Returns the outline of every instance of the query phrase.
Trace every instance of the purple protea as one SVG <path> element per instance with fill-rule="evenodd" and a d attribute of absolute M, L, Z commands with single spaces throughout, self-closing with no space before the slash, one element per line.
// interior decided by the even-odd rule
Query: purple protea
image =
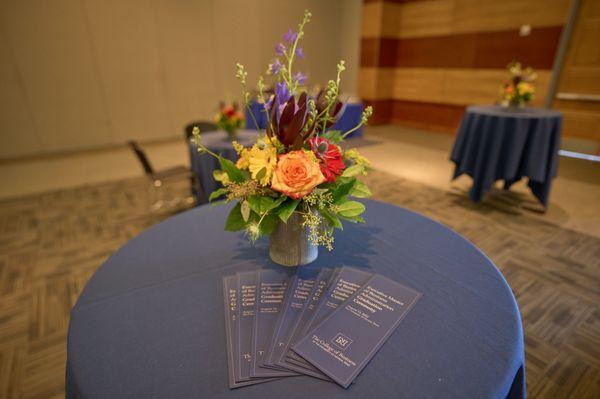
<path fill-rule="evenodd" d="M 281 109 L 276 106 L 280 101 L 275 94 L 275 99 L 272 103 L 270 109 L 270 124 L 267 130 L 269 136 L 276 136 L 279 141 L 287 147 L 300 148 L 304 142 L 304 137 L 302 133 L 307 120 L 308 110 L 308 96 L 304 91 L 300 96 L 296 102 L 295 96 L 290 96 Z"/>

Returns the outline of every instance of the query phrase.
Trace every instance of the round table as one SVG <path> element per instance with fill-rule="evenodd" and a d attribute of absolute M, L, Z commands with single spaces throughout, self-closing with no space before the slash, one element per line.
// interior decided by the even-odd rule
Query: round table
<path fill-rule="evenodd" d="M 556 175 L 558 164 L 558 152 L 560 145 L 562 115 L 559 111 L 537 108 L 505 108 L 498 106 L 469 106 L 466 110 L 459 128 L 450 159 L 456 164 L 453 179 L 465 173 L 472 177 L 473 181 L 470 197 L 475 202 L 479 202 L 496 180 L 504 180 L 504 188 L 509 189 L 511 185 L 524 177 L 528 177 L 528 184 L 533 193 L 543 205 L 547 206 L 552 180 Z"/>
<path fill-rule="evenodd" d="M 202 192 L 194 192 L 198 203 L 201 204 L 206 203 L 211 192 L 218 188 L 218 184 L 213 177 L 213 172 L 220 168 L 219 161 L 209 154 L 198 154 L 195 144 L 189 143 L 191 169 L 198 180 Z M 216 131 L 212 132 L 202 132 L 201 138 L 202 144 L 211 150 L 225 158 L 235 162 L 238 158 L 237 154 L 233 147 L 229 138 L 225 131 Z M 236 141 L 245 146 L 251 146 L 256 140 L 258 136 L 258 132 L 253 130 L 238 130 Z"/>
<path fill-rule="evenodd" d="M 506 398 L 521 398 L 525 396 L 523 338 L 519 311 L 509 286 L 492 262 L 472 244 L 446 227 L 411 211 L 374 201 L 365 201 L 367 224 L 349 224 L 336 237 L 335 248 L 331 253 L 323 249 L 312 267 L 334 267 L 346 265 L 379 273 L 421 292 L 423 296 L 347 391 L 332 383 L 308 377 L 287 378 L 233 390 L 228 389 L 225 329 L 221 277 L 243 270 L 250 270 L 273 265 L 268 259 L 266 239 L 252 246 L 242 234 L 223 232 L 223 224 L 230 207 L 202 206 L 173 217 L 142 233 L 110 257 L 91 278 L 72 311 L 68 337 L 67 398 L 318 398 Z"/>

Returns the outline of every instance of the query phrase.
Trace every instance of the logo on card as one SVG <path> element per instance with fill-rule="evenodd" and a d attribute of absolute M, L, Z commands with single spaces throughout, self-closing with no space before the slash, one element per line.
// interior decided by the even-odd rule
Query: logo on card
<path fill-rule="evenodd" d="M 347 349 L 353 341 L 353 340 L 341 333 L 338 333 L 331 341 L 332 344 L 342 350 L 342 351 Z"/>

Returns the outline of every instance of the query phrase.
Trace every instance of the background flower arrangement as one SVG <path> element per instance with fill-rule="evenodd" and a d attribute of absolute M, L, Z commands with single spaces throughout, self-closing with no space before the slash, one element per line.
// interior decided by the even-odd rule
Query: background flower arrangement
<path fill-rule="evenodd" d="M 238 109 L 238 104 L 234 102 L 230 104 L 221 103 L 219 111 L 215 116 L 215 121 L 218 128 L 227 132 L 228 135 L 231 140 L 235 139 L 237 130 L 245 127 L 245 117 L 243 113 Z"/>
<path fill-rule="evenodd" d="M 506 67 L 511 76 L 511 80 L 505 84 L 501 91 L 502 99 L 500 103 L 502 107 L 523 107 L 533 99 L 535 92 L 534 86 L 530 83 L 535 80 L 537 76 L 531 68 L 522 69 L 521 63 L 517 62 L 512 62 Z"/>
<path fill-rule="evenodd" d="M 219 159 L 221 168 L 213 175 L 223 186 L 211 194 L 209 201 L 225 196 L 225 202 L 238 201 L 227 218 L 225 229 L 229 231 L 245 230 L 251 240 L 271 234 L 279 223 L 287 223 L 293 213 L 299 213 L 302 226 L 308 229 L 310 243 L 332 249 L 334 228 L 343 229 L 342 221 L 363 222 L 364 205 L 350 197 L 362 198 L 370 196 L 372 192 L 357 177 L 368 173 L 369 163 L 356 149 L 343 149 L 340 145 L 347 135 L 366 124 L 372 113 L 372 107 L 365 108 L 358 125 L 346 132 L 329 130 L 343 112 L 345 106 L 338 98 L 342 73 L 345 69 L 344 61 L 338 62 L 336 79 L 331 81 L 313 98 L 303 89 L 307 78 L 302 72 L 294 71 L 294 61 L 305 57 L 299 42 L 304 35 L 304 28 L 311 18 L 310 12 L 306 11 L 296 32 L 290 29 L 275 48 L 276 58 L 269 64 L 267 74 L 274 78 L 275 94 L 265 98 L 265 83 L 262 75 L 257 82 L 258 100 L 268 117 L 268 128 L 249 149 L 233 142 L 239 158 L 236 164 L 212 152 L 201 144 L 199 129 L 195 129 L 192 141 L 200 152 L 205 152 Z M 242 64 L 237 64 L 236 76 L 241 82 L 245 107 L 249 107 L 250 95 L 247 89 L 247 73 Z"/>

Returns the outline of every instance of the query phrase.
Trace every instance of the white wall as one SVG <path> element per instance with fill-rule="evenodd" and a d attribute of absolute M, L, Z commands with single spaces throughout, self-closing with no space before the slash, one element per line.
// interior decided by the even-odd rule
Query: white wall
<path fill-rule="evenodd" d="M 343 57 L 349 66 L 345 78 L 345 92 L 355 93 L 359 58 L 361 0 L 204 0 L 20 0 L 0 2 L 0 158 L 4 159 L 36 154 L 84 149 L 122 143 L 130 139 L 143 141 L 181 136 L 183 124 L 195 119 L 212 118 L 219 100 L 232 100 L 239 97 L 240 89 L 234 74 L 236 61 L 246 65 L 251 83 L 265 70 L 275 45 L 288 27 L 295 28 L 307 7 L 313 14 L 313 20 L 307 27 L 304 43 L 305 60 L 299 64 L 313 83 L 323 83 L 334 76 L 336 62 Z"/>

